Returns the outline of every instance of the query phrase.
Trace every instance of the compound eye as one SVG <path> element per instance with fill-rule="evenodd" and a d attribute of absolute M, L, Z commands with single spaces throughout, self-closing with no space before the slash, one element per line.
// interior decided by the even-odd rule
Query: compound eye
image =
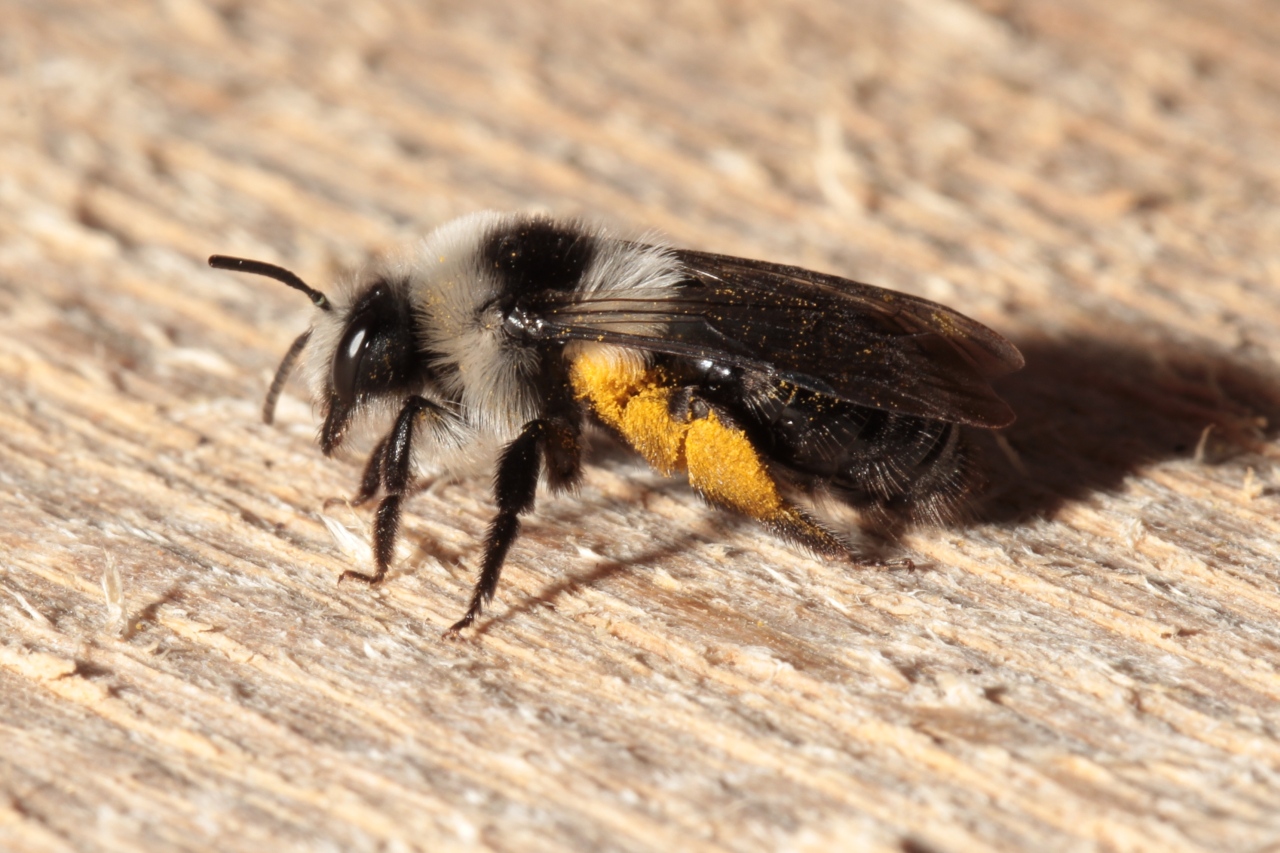
<path fill-rule="evenodd" d="M 362 374 L 361 368 L 364 360 L 370 336 L 368 326 L 361 321 L 349 327 L 343 337 L 335 355 L 332 367 L 332 386 L 335 394 L 344 405 L 349 406 L 354 404 L 358 396 L 357 383 Z"/>

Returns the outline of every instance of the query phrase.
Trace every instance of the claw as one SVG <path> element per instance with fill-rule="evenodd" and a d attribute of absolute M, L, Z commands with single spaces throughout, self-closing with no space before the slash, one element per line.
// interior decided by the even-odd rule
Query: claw
<path fill-rule="evenodd" d="M 376 586 L 381 583 L 385 576 L 385 571 L 380 571 L 373 575 L 366 574 L 352 570 L 345 570 L 337 581 L 340 586 L 343 581 L 350 579 L 358 580 L 370 586 Z"/>

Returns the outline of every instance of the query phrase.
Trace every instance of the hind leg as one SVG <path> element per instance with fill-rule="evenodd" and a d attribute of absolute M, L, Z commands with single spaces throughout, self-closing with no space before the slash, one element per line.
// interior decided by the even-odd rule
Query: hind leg
<path fill-rule="evenodd" d="M 743 514 L 756 520 L 777 535 L 814 553 L 831 556 L 849 554 L 848 546 L 808 514 L 782 496 L 775 478 L 770 474 L 763 458 L 743 430 L 736 426 L 729 415 L 697 397 L 695 389 L 682 389 L 673 396 L 671 407 L 674 417 L 689 417 L 683 447 L 688 479 L 692 487 L 708 502 Z"/>

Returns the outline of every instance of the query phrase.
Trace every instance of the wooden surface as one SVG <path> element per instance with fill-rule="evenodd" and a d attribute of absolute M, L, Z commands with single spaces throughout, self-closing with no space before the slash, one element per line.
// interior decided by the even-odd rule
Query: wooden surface
<path fill-rule="evenodd" d="M 6 0 L 0 55 L 0 848 L 23 850 L 906 850 L 1280 850 L 1280 369 L 1280 13 L 1267 0 L 915 0 L 892 3 L 809 0 L 636 5 L 606 0 L 283 3 Z M 1028 368 L 999 386 L 1021 417 L 1000 439 L 980 439 L 992 488 L 964 525 L 907 531 L 899 550 L 916 569 L 856 570 L 804 558 L 607 450 L 575 499 L 544 499 L 512 554 L 497 604 L 471 640 L 444 643 L 439 632 L 462 612 L 491 505 L 485 482 L 441 483 L 411 501 L 406 544 L 384 589 L 335 585 L 343 568 L 367 565 L 368 513 L 323 503 L 354 491 L 360 458 L 322 459 L 308 401 L 291 385 L 274 428 L 259 422 L 260 401 L 278 358 L 305 322 L 306 301 L 274 283 L 207 270 L 206 255 L 234 252 L 286 264 L 320 286 L 371 252 L 483 207 L 587 214 L 693 247 L 801 264 L 939 299 L 1004 331 L 1025 350 Z"/>

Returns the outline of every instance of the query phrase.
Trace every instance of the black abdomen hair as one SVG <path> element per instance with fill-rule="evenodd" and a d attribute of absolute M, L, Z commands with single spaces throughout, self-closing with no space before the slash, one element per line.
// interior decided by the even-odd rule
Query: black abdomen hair
<path fill-rule="evenodd" d="M 821 490 L 856 508 L 905 519 L 942 521 L 952 516 L 975 482 L 969 445 L 961 426 L 953 423 L 887 412 L 809 391 L 757 372 L 670 356 L 666 365 L 695 396 L 732 415 L 735 425 L 744 430 L 780 480 L 806 491 Z"/>

